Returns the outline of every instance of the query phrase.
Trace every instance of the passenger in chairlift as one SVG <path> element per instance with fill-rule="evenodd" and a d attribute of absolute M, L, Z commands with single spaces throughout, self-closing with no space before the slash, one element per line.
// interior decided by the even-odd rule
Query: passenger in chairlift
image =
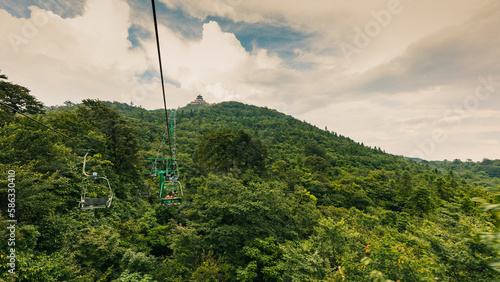
<path fill-rule="evenodd" d="M 172 191 L 169 191 L 167 194 L 166 198 L 173 198 L 173 194 Z"/>

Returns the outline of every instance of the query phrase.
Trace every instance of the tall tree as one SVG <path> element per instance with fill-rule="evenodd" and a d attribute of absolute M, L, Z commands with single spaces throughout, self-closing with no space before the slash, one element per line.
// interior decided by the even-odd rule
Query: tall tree
<path fill-rule="evenodd" d="M 127 120 L 120 115 L 115 109 L 108 107 L 103 101 L 87 99 L 83 101 L 83 106 L 78 107 L 77 112 L 84 122 L 89 122 L 93 128 L 93 131 L 100 132 L 105 135 L 105 142 L 99 145 L 101 147 L 93 148 L 103 155 L 113 163 L 116 173 L 122 176 L 128 176 L 133 178 L 137 178 L 137 167 L 139 167 L 140 161 L 138 157 L 139 146 L 135 131 L 129 124 Z"/>
<path fill-rule="evenodd" d="M 261 172 L 265 166 L 265 160 L 267 156 L 267 150 L 265 146 L 257 137 L 253 137 L 243 129 L 235 133 L 231 133 L 228 129 L 222 131 L 211 131 L 204 134 L 200 137 L 200 142 L 198 146 L 198 159 L 201 164 L 215 171 L 228 172 L 232 169 L 238 169 L 242 171 L 249 169 L 254 169 Z"/>
<path fill-rule="evenodd" d="M 43 103 L 37 100 L 34 96 L 30 95 L 30 91 L 28 88 L 6 81 L 8 78 L 5 74 L 0 74 L 0 102 L 1 102 L 16 110 L 10 109 L 6 107 L 0 107 L 0 125 L 3 125 L 7 123 L 12 121 L 15 115 L 16 111 L 24 113 L 32 114 L 43 113 Z"/>

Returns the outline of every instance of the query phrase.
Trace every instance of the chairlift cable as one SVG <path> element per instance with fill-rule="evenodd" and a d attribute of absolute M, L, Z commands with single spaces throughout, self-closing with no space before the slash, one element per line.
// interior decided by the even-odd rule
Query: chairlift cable
<path fill-rule="evenodd" d="M 163 144 L 165 139 L 165 134 L 168 138 L 168 150 L 171 157 L 167 159 L 163 158 L 159 159 L 157 153 L 157 158 L 151 159 L 155 175 L 160 174 L 160 192 L 161 204 L 171 206 L 181 204 L 183 195 L 181 183 L 177 180 L 179 175 L 175 156 L 176 152 L 175 143 L 175 110 L 172 110 L 172 118 L 169 119 L 166 100 L 164 80 L 160 48 L 158 27 L 155 4 L 155 0 L 152 0 L 152 8 L 158 57 L 161 82 L 166 121 L 166 131 L 163 137 L 162 146 L 158 151 L 159 152 L 163 148 Z M 156 164 L 156 160 L 166 161 L 166 166 L 165 170 L 159 170 Z M 172 150 L 172 135 L 174 135 L 174 150 Z M 164 177 L 168 177 L 168 181 L 164 180 Z M 179 192 L 181 196 L 177 196 Z"/>
<path fill-rule="evenodd" d="M 169 120 L 168 115 L 166 98 L 165 91 L 163 74 L 160 48 L 159 37 L 157 19 L 156 15 L 155 0 L 152 0 L 152 8 L 154 24 L 156 41 L 158 56 L 160 74 L 162 90 L 164 106 L 165 115 L 166 119 L 166 123 L 168 135 L 168 139 L 169 151 L 171 158 L 172 156 L 171 139 L 170 135 L 169 124 Z"/>
<path fill-rule="evenodd" d="M 166 132 L 169 130 L 167 126 L 165 129 L 165 132 L 162 138 L 161 145 L 158 149 L 157 152 L 153 167 L 153 168 L 157 167 L 157 159 L 159 158 L 160 152 L 163 148 L 163 145 L 165 141 L 165 137 L 168 133 Z M 175 142 L 174 145 L 175 147 Z"/>
<path fill-rule="evenodd" d="M 64 137 L 76 143 L 82 147 L 86 147 L 82 143 L 75 139 L 70 137 L 63 133 L 41 122 L 31 117 L 12 107 L 0 101 L 0 104 L 10 109 L 27 118 L 47 128 Z"/>

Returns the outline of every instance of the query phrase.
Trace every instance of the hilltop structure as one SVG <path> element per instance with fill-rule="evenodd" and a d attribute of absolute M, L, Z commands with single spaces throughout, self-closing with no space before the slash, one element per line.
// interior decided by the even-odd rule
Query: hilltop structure
<path fill-rule="evenodd" d="M 202 95 L 198 95 L 195 100 L 189 103 L 185 106 L 181 108 L 177 109 L 179 110 L 181 109 L 184 110 L 197 110 L 209 106 L 210 104 L 203 99 Z"/>
<path fill-rule="evenodd" d="M 198 95 L 196 99 L 194 101 L 190 102 L 189 106 L 190 105 L 204 105 L 209 104 L 203 99 L 202 95 Z"/>

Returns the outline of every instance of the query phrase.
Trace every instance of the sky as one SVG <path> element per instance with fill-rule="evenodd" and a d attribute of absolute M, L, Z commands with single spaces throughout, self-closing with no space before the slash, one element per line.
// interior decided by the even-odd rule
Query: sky
<path fill-rule="evenodd" d="M 462 0 L 398 0 L 344 1 L 322 0 L 156 0 L 160 42 L 168 108 L 182 107 L 201 94 L 208 103 L 235 101 L 272 108 L 327 130 L 336 132 L 368 146 L 380 148 L 388 153 L 431 160 L 464 160 L 500 159 L 500 2 L 495 0 L 466 1 Z M 0 73 L 7 75 L 10 81 L 28 87 L 32 94 L 48 106 L 61 105 L 66 101 L 77 103 L 88 98 L 139 105 L 147 109 L 157 109 L 163 106 L 151 2 L 143 0 L 0 0 Z"/>

